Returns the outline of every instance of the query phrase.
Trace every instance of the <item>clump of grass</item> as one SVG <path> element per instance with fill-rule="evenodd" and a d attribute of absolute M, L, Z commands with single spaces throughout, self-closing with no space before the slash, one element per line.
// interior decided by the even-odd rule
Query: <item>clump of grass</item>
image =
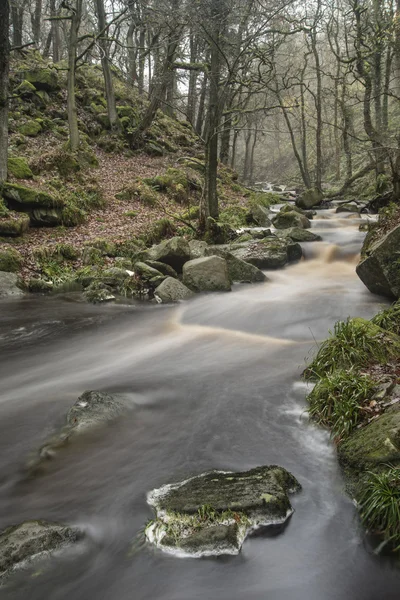
<path fill-rule="evenodd" d="M 396 302 L 390 307 L 380 312 L 371 319 L 371 322 L 385 330 L 400 336 L 400 302 Z"/>
<path fill-rule="evenodd" d="M 363 524 L 370 530 L 383 536 L 384 540 L 392 546 L 396 552 L 400 549 L 400 469 L 388 464 L 387 469 L 380 473 L 368 472 L 366 480 L 363 483 L 361 492 L 358 500 L 360 505 L 360 514 Z"/>
<path fill-rule="evenodd" d="M 172 237 L 176 234 L 176 227 L 175 223 L 165 217 L 154 222 L 148 231 L 144 235 L 143 233 L 142 239 L 146 245 L 150 246 L 151 245 L 156 244 L 167 238 Z"/>
<path fill-rule="evenodd" d="M 341 439 L 349 435 L 354 428 L 365 419 L 365 413 L 363 407 L 366 401 L 370 399 L 374 391 L 374 382 L 368 375 L 344 370 L 340 370 L 329 373 L 318 382 L 307 398 L 310 405 L 309 414 L 318 423 L 329 428 L 334 436 Z"/>
<path fill-rule="evenodd" d="M 309 379 L 316 379 L 330 373 L 336 369 L 345 369 L 351 367 L 365 367 L 372 362 L 385 362 L 387 358 L 398 354 L 399 346 L 393 347 L 393 341 L 385 337 L 385 332 L 380 329 L 376 325 L 362 319 L 349 319 L 345 321 L 340 321 L 335 324 L 334 331 L 327 340 L 322 343 L 315 358 L 304 372 L 304 378 Z"/>

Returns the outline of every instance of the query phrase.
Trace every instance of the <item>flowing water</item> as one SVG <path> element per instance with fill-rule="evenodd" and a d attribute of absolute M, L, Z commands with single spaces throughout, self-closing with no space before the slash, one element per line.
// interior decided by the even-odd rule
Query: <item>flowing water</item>
<path fill-rule="evenodd" d="M 24 600 L 259 600 L 394 600 L 399 598 L 400 573 L 389 562 L 374 555 L 366 543 L 352 503 L 343 490 L 343 483 L 329 434 L 309 423 L 305 412 L 305 387 L 299 378 L 306 358 L 337 320 L 352 315 L 371 317 L 383 301 L 369 293 L 357 278 L 354 267 L 363 237 L 355 217 L 339 218 L 330 211 L 321 211 L 312 228 L 323 236 L 324 242 L 303 245 L 306 259 L 283 270 L 269 273 L 270 281 L 264 284 L 235 286 L 232 293 L 204 295 L 180 306 L 90 306 L 73 297 L 33 298 L 1 303 L 0 490 L 0 528 L 34 517 L 82 525 L 88 533 L 87 543 L 45 563 L 33 576 L 20 572 L 10 587 L 0 590 L 0 597 Z M 247 539 L 239 556 L 184 560 L 164 554 L 143 542 L 143 525 L 153 515 L 146 503 L 147 490 L 209 469 L 240 470 L 274 462 L 290 470 L 300 480 L 304 490 L 291 498 L 295 512 L 284 531 L 277 536 L 267 532 Z M 24 482 L 20 471 L 29 453 L 61 422 L 68 408 L 86 388 L 126 394 L 136 403 L 130 415 L 62 451 L 43 476 Z"/>

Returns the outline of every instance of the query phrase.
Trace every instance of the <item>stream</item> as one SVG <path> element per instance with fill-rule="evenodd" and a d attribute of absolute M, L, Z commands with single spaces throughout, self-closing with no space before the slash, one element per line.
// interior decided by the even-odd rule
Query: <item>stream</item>
<path fill-rule="evenodd" d="M 372 317 L 385 301 L 369 293 L 354 273 L 364 234 L 358 231 L 359 217 L 323 210 L 312 221 L 312 230 L 322 236 L 324 241 L 303 244 L 305 260 L 281 270 L 268 273 L 269 283 L 234 286 L 232 293 L 203 295 L 178 306 L 124 305 L 88 305 L 73 294 L 55 297 L 32 297 L 0 303 L 0 529 L 25 520 L 39 518 L 84 526 L 88 542 L 40 565 L 33 575 L 19 572 L 8 587 L 0 589 L 0 597 L 31 600 L 399 600 L 400 575 L 389 560 L 376 556 L 366 541 L 351 500 L 344 492 L 344 484 L 329 434 L 308 422 L 305 401 L 306 387 L 299 376 L 317 341 L 323 340 L 336 321 L 351 316 Z M 295 513 L 279 536 L 267 530 L 246 540 L 239 556 L 197 559 L 169 556 L 143 542 L 143 527 L 152 514 L 146 502 L 146 491 L 210 469 L 245 470 L 263 464 L 278 464 L 291 471 L 304 487 L 302 492 L 291 497 Z M 122 393 L 133 399 L 136 408 L 122 419 L 73 444 L 57 456 L 43 476 L 25 481 L 21 470 L 31 450 L 37 447 L 62 421 L 68 408 L 87 388 Z"/>

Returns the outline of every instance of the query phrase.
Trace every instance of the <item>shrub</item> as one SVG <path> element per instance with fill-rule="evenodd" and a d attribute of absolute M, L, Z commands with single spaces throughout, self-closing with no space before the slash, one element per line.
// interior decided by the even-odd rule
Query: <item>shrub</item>
<path fill-rule="evenodd" d="M 310 379 L 321 377 L 337 369 L 345 369 L 350 366 L 357 367 L 364 367 L 373 362 L 384 362 L 390 357 L 396 356 L 399 352 L 399 341 L 388 333 L 385 337 L 385 331 L 371 322 L 356 318 L 336 323 L 332 336 L 322 343 L 315 358 L 304 372 L 304 377 Z"/>
<path fill-rule="evenodd" d="M 360 506 L 360 514 L 362 521 L 369 529 L 382 535 L 387 542 L 394 546 L 396 551 L 400 549 L 400 469 L 387 464 L 387 470 L 381 473 L 377 473 L 369 472 L 366 479 L 363 483 L 361 492 L 358 499 Z"/>
<path fill-rule="evenodd" d="M 395 302 L 391 307 L 380 312 L 371 319 L 371 322 L 375 324 L 385 330 L 400 336 L 400 302 Z"/>
<path fill-rule="evenodd" d="M 350 371 L 341 370 L 329 373 L 318 382 L 308 397 L 310 416 L 318 423 L 331 429 L 334 436 L 340 439 L 348 435 L 366 417 L 362 409 L 365 402 L 370 399 L 374 391 L 374 381 L 367 375 L 355 373 Z"/>

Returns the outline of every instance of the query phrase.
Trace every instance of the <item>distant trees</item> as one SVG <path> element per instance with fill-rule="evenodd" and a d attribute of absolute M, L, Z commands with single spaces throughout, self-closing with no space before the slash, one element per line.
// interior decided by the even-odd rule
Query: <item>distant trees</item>
<path fill-rule="evenodd" d="M 6 22 L 9 33 L 8 45 L 21 50 L 28 44 L 52 62 L 65 61 L 56 68 L 68 69 L 68 115 L 71 151 L 76 152 L 80 145 L 75 96 L 76 69 L 87 62 L 102 66 L 110 129 L 119 129 L 114 87 L 116 73 L 137 91 L 143 102 L 139 120 L 129 137 L 136 148 L 143 144 L 158 111 L 189 121 L 205 144 L 204 196 L 201 213 L 204 228 L 209 217 L 218 220 L 217 162 L 237 167 L 248 182 L 258 177 L 285 177 L 306 187 L 322 188 L 328 177 L 341 190 L 372 169 L 375 173 L 377 190 L 391 182 L 400 198 L 400 0 L 312 0 L 301 6 L 293 0 L 11 0 L 1 2 L 3 36 Z M 7 51 L 1 51 L 1 154 L 6 153 L 7 91 Z"/>

